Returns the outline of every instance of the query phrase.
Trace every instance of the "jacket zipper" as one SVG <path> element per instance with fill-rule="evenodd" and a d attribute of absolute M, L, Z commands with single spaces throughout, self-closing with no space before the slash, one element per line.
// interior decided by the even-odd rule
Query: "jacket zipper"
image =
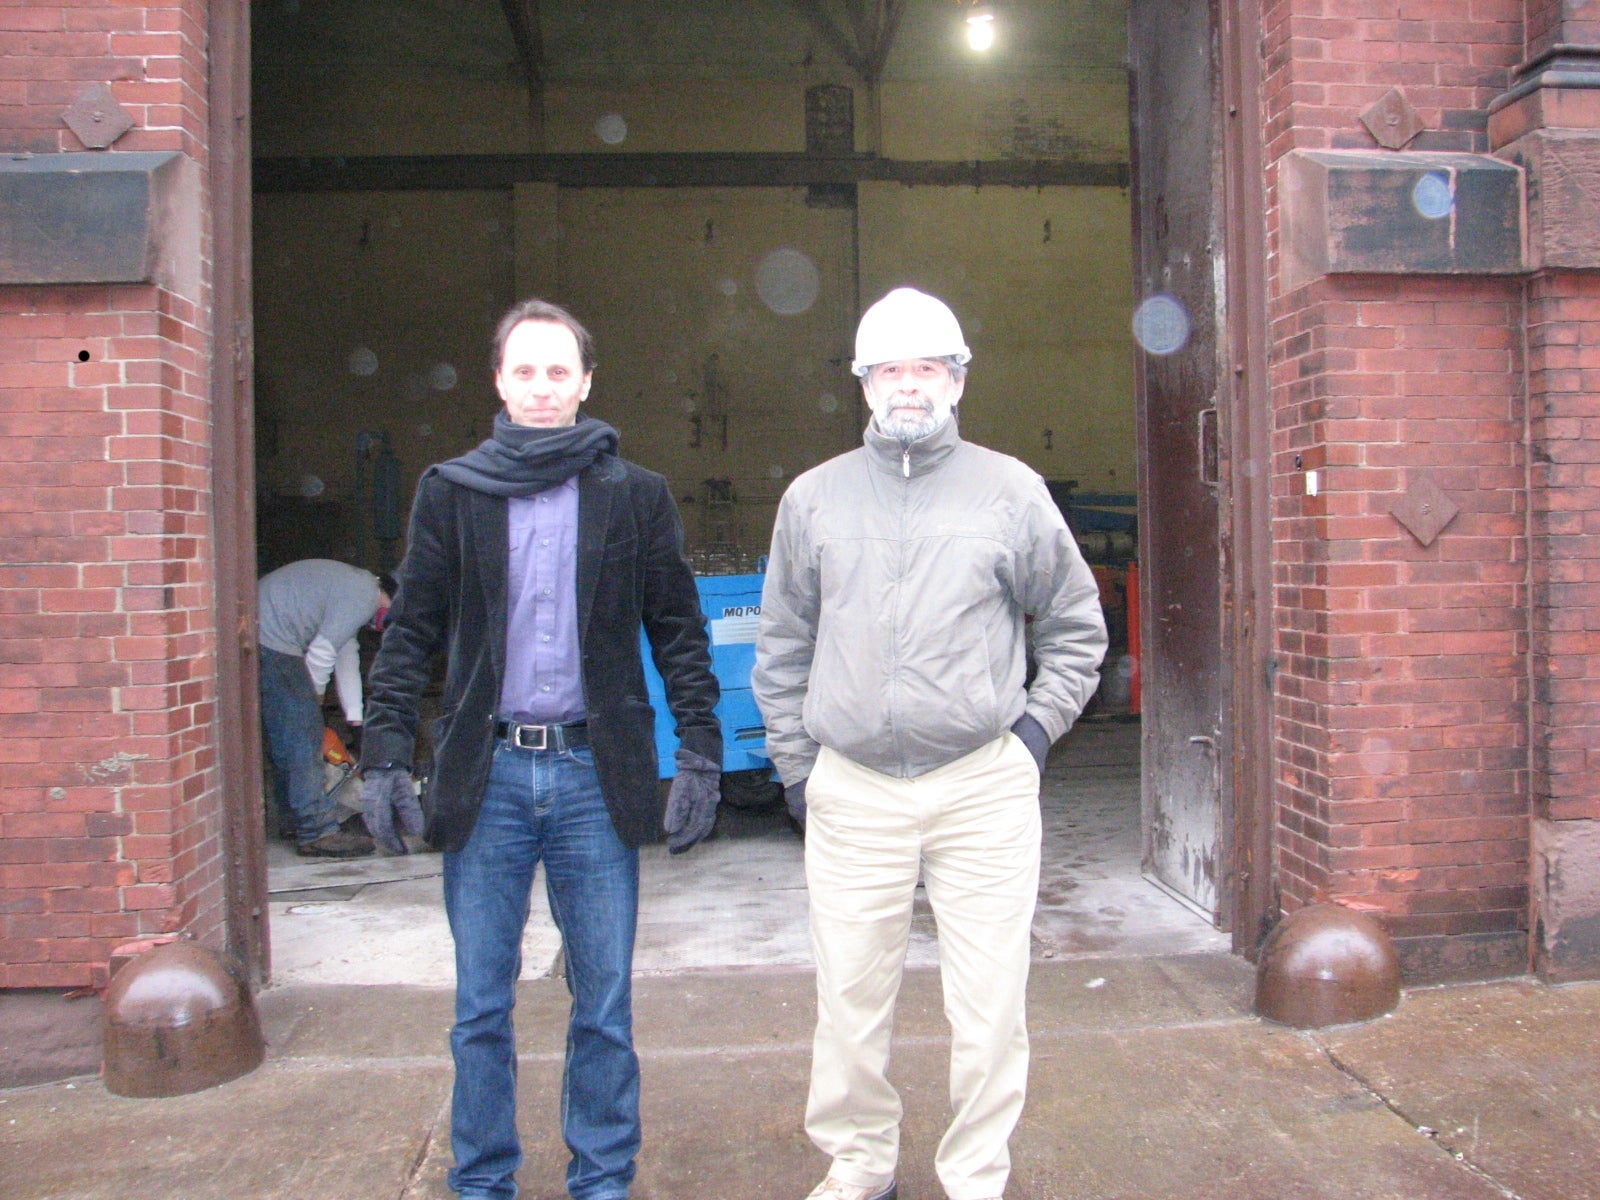
<path fill-rule="evenodd" d="M 900 501 L 899 524 L 891 642 L 893 662 L 890 684 L 891 698 L 889 707 L 891 727 L 891 742 L 898 765 L 903 769 L 906 755 L 900 737 L 898 704 L 901 657 L 900 652 L 901 618 L 901 603 L 904 593 L 906 566 L 906 538 L 910 496 L 909 446 L 903 448 L 902 463 L 904 481 Z"/>

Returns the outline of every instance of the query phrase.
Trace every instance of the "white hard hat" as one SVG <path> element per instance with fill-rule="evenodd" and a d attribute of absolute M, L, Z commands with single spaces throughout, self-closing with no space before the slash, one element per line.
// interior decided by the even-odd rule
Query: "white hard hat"
<path fill-rule="evenodd" d="M 971 359 L 971 352 L 965 342 L 957 319 L 949 307 L 935 297 L 909 287 L 901 287 L 891 291 L 863 313 L 857 332 L 852 370 L 857 376 L 865 376 L 871 367 L 879 363 L 950 356 L 963 365 Z"/>

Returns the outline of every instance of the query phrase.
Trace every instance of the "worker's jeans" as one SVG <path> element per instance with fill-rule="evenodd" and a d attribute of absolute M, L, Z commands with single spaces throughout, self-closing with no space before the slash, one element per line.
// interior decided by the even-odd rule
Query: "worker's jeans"
<path fill-rule="evenodd" d="M 1003 1196 L 1009 1174 L 1008 1140 L 1024 1106 L 1029 1054 L 1024 1005 L 1041 851 L 1038 768 L 1021 740 L 1009 733 L 962 758 L 912 780 L 880 775 L 824 747 L 807 782 L 805 860 L 819 1000 L 806 1128 L 816 1146 L 833 1157 L 830 1173 L 854 1187 L 880 1187 L 895 1176 L 901 1104 L 885 1072 L 919 872 L 936 921 L 945 1010 L 952 1032 L 949 1088 L 953 1118 L 934 1155 L 937 1174 L 950 1200 Z"/>
<path fill-rule="evenodd" d="M 523 1160 L 516 1125 L 517 1063 L 511 1017 L 536 864 L 543 862 L 550 908 L 563 940 L 568 987 L 572 995 L 561 1106 L 563 1134 L 571 1154 L 566 1185 L 574 1200 L 619 1200 L 627 1195 L 641 1138 L 638 1061 L 632 1045 L 631 968 L 637 915 L 638 853 L 620 842 L 609 817 L 588 747 L 536 751 L 515 749 L 503 742 L 497 746 L 479 817 L 466 847 L 444 856 L 444 895 L 456 949 L 456 1023 L 450 1036 L 455 1065 L 452 1129 L 455 1162 L 448 1184 L 465 1198 L 507 1200 L 516 1194 L 514 1175 Z"/>
<path fill-rule="evenodd" d="M 296 841 L 304 844 L 337 830 L 341 820 L 338 802 L 325 794 L 323 758 L 324 725 L 319 701 L 304 659 L 262 647 L 259 652 L 260 693 L 267 748 L 273 767 L 274 796 L 280 808 L 294 816 Z"/>

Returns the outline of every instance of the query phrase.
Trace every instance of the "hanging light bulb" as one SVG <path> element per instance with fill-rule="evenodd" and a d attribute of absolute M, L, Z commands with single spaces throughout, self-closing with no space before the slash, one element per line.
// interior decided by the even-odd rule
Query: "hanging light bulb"
<path fill-rule="evenodd" d="M 986 51 L 993 47 L 995 39 L 995 13 L 993 8 L 986 5 L 975 6 L 967 17 L 967 38 L 969 46 L 975 51 Z"/>

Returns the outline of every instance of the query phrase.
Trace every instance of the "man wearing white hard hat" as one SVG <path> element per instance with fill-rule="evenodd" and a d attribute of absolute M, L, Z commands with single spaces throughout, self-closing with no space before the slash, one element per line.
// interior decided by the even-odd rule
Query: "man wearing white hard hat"
<path fill-rule="evenodd" d="M 936 1151 L 935 1168 L 949 1200 L 1000 1200 L 1009 1176 L 1008 1140 L 1023 1108 L 1028 1066 L 1025 996 L 1041 851 L 1039 782 L 1048 746 L 1071 726 L 1095 689 L 1107 639 L 1096 583 L 1041 478 L 1020 461 L 962 440 L 955 417 L 971 355 L 955 316 L 941 300 L 910 288 L 897 288 L 867 310 L 858 327 L 854 368 L 872 413 L 862 446 L 798 476 L 781 499 L 766 576 L 752 685 L 766 722 L 768 748 L 795 816 L 802 820 L 819 1009 L 805 1128 L 832 1164 L 809 1200 L 894 1200 L 901 1104 L 884 1073 L 919 875 L 936 918 L 946 1013 L 952 1024 L 951 1122 Z M 1037 671 L 1025 684 L 1029 633 Z"/>

